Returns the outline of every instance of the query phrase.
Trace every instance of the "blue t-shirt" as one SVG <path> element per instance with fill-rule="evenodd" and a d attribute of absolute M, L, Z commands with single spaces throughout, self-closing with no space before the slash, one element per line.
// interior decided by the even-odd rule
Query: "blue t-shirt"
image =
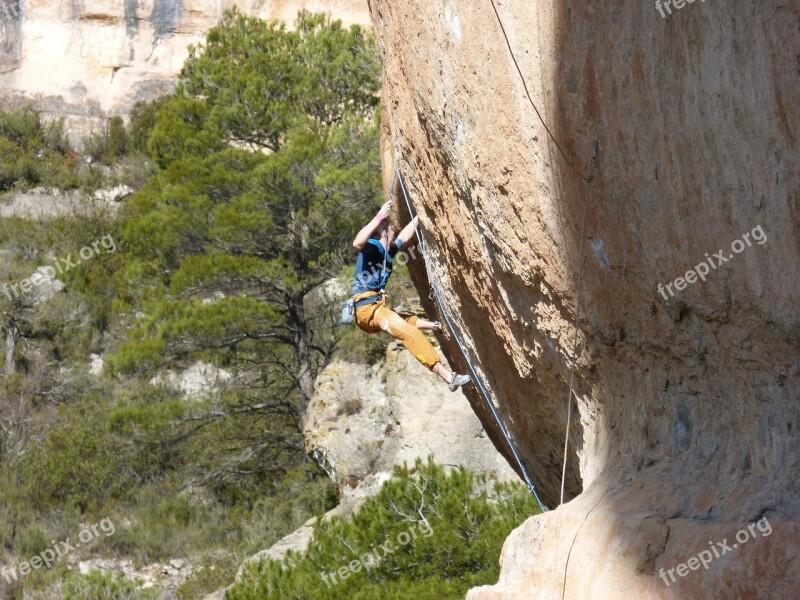
<path fill-rule="evenodd" d="M 358 255 L 352 288 L 352 295 L 368 291 L 379 291 L 384 288 L 392 272 L 392 259 L 403 246 L 403 242 L 400 238 L 390 246 L 387 258 L 385 271 L 383 271 L 384 249 L 379 240 L 370 238 Z"/>

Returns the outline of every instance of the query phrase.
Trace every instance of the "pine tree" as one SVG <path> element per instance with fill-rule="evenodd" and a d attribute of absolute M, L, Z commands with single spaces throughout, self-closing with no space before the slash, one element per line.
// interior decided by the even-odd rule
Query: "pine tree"
<path fill-rule="evenodd" d="M 347 30 L 325 16 L 300 13 L 295 31 L 230 11 L 208 35 L 205 47 L 191 52 L 175 94 L 158 106 L 147 146 L 160 171 L 126 206 L 124 245 L 130 255 L 127 267 L 118 273 L 128 307 L 141 311 L 128 341 L 112 361 L 119 370 L 147 372 L 167 366 L 179 366 L 200 358 L 217 362 L 235 373 L 235 383 L 203 412 L 178 422 L 171 435 L 182 440 L 211 423 L 231 428 L 230 444 L 223 451 L 233 456 L 224 468 L 211 469 L 216 476 L 251 469 L 264 474 L 286 455 L 303 455 L 302 420 L 318 370 L 329 360 L 336 343 L 329 310 L 309 303 L 310 293 L 351 261 L 350 241 L 364 215 L 378 204 L 380 193 L 377 96 L 380 66 L 374 42 L 357 27 Z"/>

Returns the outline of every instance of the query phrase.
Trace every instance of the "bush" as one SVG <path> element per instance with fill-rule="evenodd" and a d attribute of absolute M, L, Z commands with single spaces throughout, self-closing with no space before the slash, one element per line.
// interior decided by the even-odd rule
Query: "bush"
<path fill-rule="evenodd" d="M 413 470 L 397 466 L 394 479 L 384 485 L 379 494 L 368 500 L 350 522 L 335 517 L 317 525 L 306 556 L 288 553 L 285 565 L 269 560 L 246 566 L 241 580 L 226 594 L 226 600 L 269 600 L 273 599 L 340 600 L 387 598 L 415 600 L 419 598 L 463 598 L 468 588 L 494 581 L 499 574 L 498 558 L 504 540 L 513 528 L 538 511 L 535 501 L 522 484 L 496 484 L 491 498 L 486 489 L 486 478 L 457 467 L 449 474 L 430 460 L 426 464 L 418 459 Z M 357 561 L 360 566 L 349 571 L 349 575 L 342 579 L 330 574 Z"/>
<path fill-rule="evenodd" d="M 16 184 L 19 179 L 19 170 L 17 162 L 18 148 L 16 144 L 7 138 L 0 137 L 0 191 L 10 189 Z"/>
<path fill-rule="evenodd" d="M 160 594 L 155 590 L 143 590 L 138 588 L 135 583 L 129 581 L 119 574 L 115 573 L 104 574 L 99 572 L 93 572 L 85 576 L 76 574 L 69 576 L 63 584 L 62 595 L 63 600 L 156 600 Z"/>
<path fill-rule="evenodd" d="M 128 152 L 129 144 L 129 136 L 121 116 L 113 116 L 106 125 L 105 131 L 93 133 L 84 138 L 83 147 L 84 154 L 99 162 L 108 165 L 113 165 Z"/>
<path fill-rule="evenodd" d="M 140 565 L 150 564 L 157 561 L 164 561 L 194 553 L 198 541 L 215 537 L 214 533 L 225 528 L 227 524 L 224 511 L 204 506 L 192 504 L 188 498 L 179 496 L 170 484 L 162 483 L 140 491 L 136 496 L 135 503 L 126 520 L 130 522 L 129 526 L 118 529 L 114 536 L 108 538 L 107 547 L 115 553 L 127 556 Z"/>
<path fill-rule="evenodd" d="M 42 137 L 42 128 L 39 113 L 30 108 L 26 108 L 7 112 L 0 110 L 0 135 L 18 146 L 23 146 L 34 140 L 40 140 Z"/>
<path fill-rule="evenodd" d="M 42 139 L 45 145 L 49 148 L 64 155 L 73 152 L 65 129 L 65 119 L 62 117 L 45 125 L 42 134 Z"/>
<path fill-rule="evenodd" d="M 29 449 L 28 459 L 20 467 L 27 476 L 30 496 L 34 507 L 41 509 L 55 506 L 74 505 L 84 512 L 91 509 L 97 510 L 109 498 L 129 486 L 130 469 L 106 429 L 104 412 L 98 399 L 85 401 L 62 411 L 63 422 L 49 431 L 41 443 Z"/>
<path fill-rule="evenodd" d="M 6 190 L 16 187 L 25 187 L 39 185 L 69 189 L 76 187 L 77 181 L 74 172 L 74 160 L 70 154 L 69 144 L 64 131 L 64 120 L 60 119 L 46 124 L 42 122 L 39 113 L 29 108 L 10 111 L 0 110 L 0 191 Z"/>
<path fill-rule="evenodd" d="M 194 600 L 198 598 L 204 598 L 215 591 L 225 587 L 234 580 L 241 561 L 236 555 L 222 552 L 214 552 L 202 557 L 199 561 L 193 561 L 194 570 L 191 575 L 178 589 L 178 600 Z"/>
<path fill-rule="evenodd" d="M 156 124 L 159 113 L 164 105 L 169 100 L 170 96 L 163 96 L 149 102 L 137 101 L 132 108 L 130 116 L 130 134 L 128 142 L 128 148 L 130 152 L 134 152 L 143 155 L 147 155 L 148 151 L 148 141 L 152 130 Z"/>
<path fill-rule="evenodd" d="M 115 164 L 115 168 L 116 176 L 120 184 L 126 185 L 135 190 L 142 189 L 147 182 L 157 171 L 154 164 L 146 155 L 141 153 L 137 150 L 131 150 L 129 153 L 119 159 Z"/>
<path fill-rule="evenodd" d="M 297 467 L 287 472 L 272 493 L 259 499 L 254 505 L 249 515 L 243 520 L 242 529 L 246 551 L 254 551 L 269 547 L 285 535 L 297 529 L 313 516 L 320 516 L 337 505 L 338 495 L 336 487 L 322 470 L 313 463 Z"/>
<path fill-rule="evenodd" d="M 83 154 L 96 162 L 104 162 L 107 154 L 108 142 L 106 132 L 94 132 L 83 139 Z"/>
<path fill-rule="evenodd" d="M 118 116 L 114 116 L 109 122 L 108 126 L 107 135 L 106 151 L 105 158 L 107 162 L 112 163 L 125 154 L 128 144 L 128 135 L 122 117 Z"/>

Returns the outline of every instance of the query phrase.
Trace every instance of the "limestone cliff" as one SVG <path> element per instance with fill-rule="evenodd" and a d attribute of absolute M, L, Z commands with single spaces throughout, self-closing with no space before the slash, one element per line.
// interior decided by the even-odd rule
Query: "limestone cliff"
<path fill-rule="evenodd" d="M 170 90 L 188 54 L 188 45 L 202 43 L 208 30 L 218 22 L 225 9 L 236 6 L 244 13 L 266 19 L 277 19 L 292 23 L 300 9 L 328 12 L 345 24 L 369 25 L 366 1 L 361 0 L 126 0 L 114 2 L 110 0 L 0 0 L 0 98 L 10 102 L 31 102 L 46 114 L 65 117 L 74 143 L 78 143 L 84 135 L 102 129 L 107 117 L 119 114 L 126 116 L 136 100 L 153 98 Z"/>
<path fill-rule="evenodd" d="M 343 507 L 339 512 L 347 513 L 379 490 L 381 484 L 390 478 L 394 465 L 413 464 L 416 459 L 432 455 L 436 462 L 450 467 L 462 465 L 477 473 L 492 473 L 500 480 L 516 479 L 513 471 L 493 447 L 462 393 L 451 393 L 436 376 L 429 372 L 399 343 L 393 341 L 388 348 L 386 362 L 371 367 L 334 360 L 317 377 L 315 396 L 307 410 L 308 417 L 304 432 L 307 450 L 328 473 L 339 488 Z"/>
<path fill-rule="evenodd" d="M 528 99 L 490 2 L 370 0 L 371 17 L 384 57 L 384 162 L 388 186 L 395 155 L 404 173 L 429 246 L 438 254 L 432 274 L 526 465 L 548 505 L 558 505 L 570 376 L 576 374 L 566 481 L 567 505 L 526 523 L 505 543 L 500 584 L 471 592 L 469 598 L 784 598 L 800 596 L 796 536 L 800 504 L 797 448 L 800 320 L 798 132 L 800 128 L 800 8 L 793 2 L 674 3 L 663 17 L 651 3 L 495 2 L 533 102 L 552 133 L 550 137 Z M 719 556 L 709 566 L 662 582 L 660 575 L 723 540 L 766 517 L 773 531 Z M 477 390 L 470 389 L 469 399 L 501 453 L 510 454 Z M 410 267 L 420 292 L 428 291 L 426 272 L 418 261 Z M 464 367 L 460 350 L 449 340 L 442 346 L 451 363 Z M 592 183 L 586 183 L 594 139 L 598 143 Z"/>

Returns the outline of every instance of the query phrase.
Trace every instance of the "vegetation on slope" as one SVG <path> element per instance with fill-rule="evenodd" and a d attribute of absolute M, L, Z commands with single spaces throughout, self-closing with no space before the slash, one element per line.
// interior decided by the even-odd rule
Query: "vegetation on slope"
<path fill-rule="evenodd" d="M 325 474 L 304 455 L 301 425 L 317 372 L 334 356 L 372 362 L 384 356 L 386 338 L 335 327 L 338 308 L 317 293 L 321 283 L 351 274 L 350 238 L 380 202 L 381 184 L 378 151 L 380 62 L 373 40 L 357 27 L 345 29 L 325 16 L 301 13 L 294 31 L 230 11 L 209 34 L 205 46 L 192 50 L 174 94 L 135 107 L 129 127 L 113 118 L 105 132 L 88 138 L 82 155 L 68 146 L 62 123 L 45 124 L 32 109 L 0 112 L 0 191 L 20 191 L 39 186 L 90 191 L 122 181 L 138 189 L 115 214 L 98 206 L 39 222 L 15 217 L 0 220 L 0 280 L 9 286 L 103 238 L 115 243 L 57 275 L 67 288 L 44 302 L 25 294 L 0 293 L 4 350 L 0 423 L 0 564 L 14 567 L 104 518 L 115 522 L 114 535 L 101 536 L 50 568 L 0 580 L 0 593 L 12 598 L 156 598 L 116 575 L 80 575 L 66 563 L 91 556 L 132 559 L 137 567 L 181 557 L 189 559 L 195 573 L 177 592 L 179 598 L 197 598 L 230 583 L 241 561 L 336 505 L 336 492 Z M 447 477 L 433 465 L 418 465 L 415 477 L 405 469 L 350 524 L 337 521 L 320 525 L 308 560 L 295 556 L 286 573 L 269 563 L 249 572 L 233 596 L 246 598 L 262 589 L 286 590 L 287 597 L 326 597 L 314 569 L 338 565 L 337 539 L 354 546 L 390 536 L 407 525 L 395 507 L 419 508 L 414 486 L 426 481 L 424 516 L 437 533 L 401 549 L 368 577 L 351 577 L 334 592 L 374 598 L 383 584 L 398 598 L 428 593 L 447 598 L 495 576 L 497 556 L 506 531 L 532 511 L 518 488 L 500 488 L 496 502 L 473 490 L 476 478 L 462 471 Z M 214 392 L 190 398 L 158 379 L 168 370 L 178 373 L 199 360 L 231 374 Z M 393 278 L 394 290 L 411 287 L 402 267 Z M 102 376 L 88 370 L 98 355 L 107 359 Z"/>
<path fill-rule="evenodd" d="M 443 467 L 418 459 L 413 469 L 397 466 L 394 478 L 383 486 L 378 495 L 368 499 L 351 520 L 335 518 L 318 524 L 306 556 L 290 552 L 284 564 L 269 560 L 247 564 L 240 582 L 226 594 L 226 600 L 354 600 L 435 598 L 441 600 L 463 598 L 469 588 L 496 581 L 499 574 L 498 557 L 503 542 L 513 528 L 539 510 L 532 496 L 522 484 L 495 484 L 491 497 L 486 488 L 486 478 L 458 468 L 447 475 Z"/>

